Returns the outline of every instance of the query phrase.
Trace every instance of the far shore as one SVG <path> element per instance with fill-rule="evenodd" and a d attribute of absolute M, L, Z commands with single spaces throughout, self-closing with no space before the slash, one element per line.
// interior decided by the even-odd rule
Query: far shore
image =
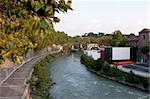
<path fill-rule="evenodd" d="M 141 86 L 134 84 L 129 83 L 122 80 L 115 79 L 115 78 L 104 75 L 101 73 L 92 69 L 87 68 L 87 70 L 88 70 L 93 73 L 101 77 L 106 78 L 110 80 L 112 80 L 121 84 L 126 85 L 130 87 L 132 87 L 143 91 L 147 93 L 149 93 L 150 91 L 149 89 L 146 89 Z"/>

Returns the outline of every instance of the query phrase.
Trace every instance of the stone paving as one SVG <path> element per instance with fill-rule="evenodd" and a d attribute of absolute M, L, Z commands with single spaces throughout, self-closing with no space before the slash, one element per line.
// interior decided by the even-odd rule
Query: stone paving
<path fill-rule="evenodd" d="M 46 55 L 41 55 L 41 56 L 33 58 L 32 60 L 26 63 L 20 68 L 15 71 L 0 87 L 0 99 L 25 99 L 21 97 L 23 96 L 23 95 L 27 86 L 26 83 L 26 81 L 29 77 L 32 69 L 35 63 L 45 56 Z"/>

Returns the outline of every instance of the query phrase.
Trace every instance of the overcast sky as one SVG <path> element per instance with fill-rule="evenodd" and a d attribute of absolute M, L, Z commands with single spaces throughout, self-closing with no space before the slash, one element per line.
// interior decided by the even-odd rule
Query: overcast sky
<path fill-rule="evenodd" d="M 64 14 L 62 13 L 56 15 L 62 20 L 54 26 L 57 31 L 62 31 L 66 32 L 69 36 L 81 35 L 85 33 L 92 32 L 99 33 L 97 32 L 111 33 L 116 30 L 121 30 L 121 32 L 125 34 L 134 33 L 138 36 L 138 32 L 144 28 L 150 28 L 149 20 L 148 17 L 150 17 L 150 15 L 148 12 L 150 4 L 149 6 L 150 1 L 146 0 L 100 0 L 73 0 L 72 5 L 73 11 L 69 11 L 69 12 Z"/>

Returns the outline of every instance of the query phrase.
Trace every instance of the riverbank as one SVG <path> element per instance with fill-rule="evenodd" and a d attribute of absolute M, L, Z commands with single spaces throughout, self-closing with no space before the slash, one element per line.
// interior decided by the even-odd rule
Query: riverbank
<path fill-rule="evenodd" d="M 130 73 L 126 73 L 122 71 L 121 71 L 116 67 L 112 67 L 108 65 L 110 64 L 106 63 L 106 61 L 100 59 L 96 60 L 92 59 L 91 57 L 87 56 L 84 54 L 82 54 L 81 57 L 81 63 L 85 65 L 89 71 L 92 71 L 90 72 L 94 73 L 99 76 L 112 80 L 125 85 L 139 89 L 146 92 L 149 92 L 149 78 L 145 78 L 140 76 L 135 75 L 132 71 Z"/>
<path fill-rule="evenodd" d="M 97 75 L 107 79 L 112 80 L 121 84 L 131 87 L 141 90 L 145 92 L 149 93 L 149 90 L 144 88 L 141 86 L 133 84 L 126 82 L 123 80 L 119 80 L 115 78 L 110 77 L 102 74 L 99 72 L 88 68 L 89 71 Z"/>
<path fill-rule="evenodd" d="M 36 64 L 34 67 L 31 78 L 26 82 L 29 84 L 31 91 L 31 95 L 33 99 L 51 99 L 51 95 L 49 91 L 50 87 L 54 84 L 51 78 L 49 71 L 50 66 L 49 64 L 55 59 L 60 56 L 64 55 L 66 53 L 59 52 L 61 53 L 50 54 L 48 55 L 44 58 L 38 62 Z"/>

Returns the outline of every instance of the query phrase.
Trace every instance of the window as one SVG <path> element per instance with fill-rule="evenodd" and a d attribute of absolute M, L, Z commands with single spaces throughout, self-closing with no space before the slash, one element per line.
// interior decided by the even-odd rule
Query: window
<path fill-rule="evenodd" d="M 143 39 L 145 39 L 145 35 L 143 35 Z"/>

